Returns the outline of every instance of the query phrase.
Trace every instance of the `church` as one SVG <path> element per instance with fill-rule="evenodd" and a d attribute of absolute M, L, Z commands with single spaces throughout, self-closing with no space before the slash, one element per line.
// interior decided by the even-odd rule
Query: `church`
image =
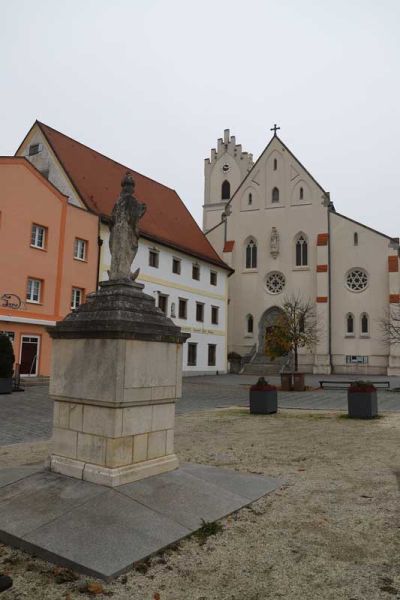
<path fill-rule="evenodd" d="M 349 218 L 337 211 L 328 193 L 278 136 L 275 125 L 272 138 L 255 163 L 251 153 L 245 152 L 227 129 L 211 151 L 211 157 L 205 160 L 205 191 L 203 211 L 203 230 L 219 255 L 235 271 L 229 279 L 228 330 L 228 351 L 240 354 L 246 364 L 247 372 L 252 373 L 251 364 L 268 366 L 269 361 L 264 351 L 269 329 L 279 313 L 285 297 L 296 296 L 313 303 L 319 330 L 318 340 L 312 350 L 300 349 L 299 370 L 307 373 L 324 374 L 335 373 L 368 375 L 400 375 L 400 346 L 383 340 L 381 321 L 389 313 L 391 305 L 398 304 L 400 299 L 399 258 L 399 239 L 391 237 Z"/>

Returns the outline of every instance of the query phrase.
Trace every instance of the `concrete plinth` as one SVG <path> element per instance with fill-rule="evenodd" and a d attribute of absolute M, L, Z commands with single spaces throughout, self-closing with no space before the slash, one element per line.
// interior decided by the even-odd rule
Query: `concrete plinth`
<path fill-rule="evenodd" d="M 181 396 L 182 342 L 187 338 L 154 304 L 154 299 L 142 292 L 141 286 L 127 282 L 106 282 L 98 293 L 91 296 L 88 302 L 49 331 L 53 338 L 53 362 L 49 396 L 54 400 L 54 422 L 52 452 L 49 462 L 51 471 L 112 487 L 178 468 L 178 460 L 174 453 L 175 401 Z"/>

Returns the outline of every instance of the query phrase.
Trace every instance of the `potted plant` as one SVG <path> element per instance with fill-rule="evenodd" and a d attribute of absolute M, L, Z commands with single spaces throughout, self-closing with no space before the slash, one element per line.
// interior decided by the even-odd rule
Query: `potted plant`
<path fill-rule="evenodd" d="M 365 381 L 353 381 L 348 388 L 348 416 L 355 418 L 363 418 L 367 419 L 376 417 L 378 415 L 377 400 L 377 394 L 375 386 L 371 382 Z"/>
<path fill-rule="evenodd" d="M 12 381 L 14 360 L 15 360 L 13 349 L 11 342 L 8 336 L 0 333 L 0 394 L 12 393 Z"/>
<path fill-rule="evenodd" d="M 275 386 L 268 384 L 264 377 L 260 377 L 256 383 L 250 387 L 250 397 L 249 395 L 250 411 L 251 414 L 271 414 L 277 412 L 277 390 Z"/>

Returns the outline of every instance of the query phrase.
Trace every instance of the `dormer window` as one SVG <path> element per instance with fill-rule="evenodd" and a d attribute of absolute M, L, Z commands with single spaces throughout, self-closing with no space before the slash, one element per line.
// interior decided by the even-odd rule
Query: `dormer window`
<path fill-rule="evenodd" d="M 224 200 L 229 200 L 230 198 L 230 184 L 228 180 L 224 180 L 222 184 L 221 191 L 221 199 Z"/>

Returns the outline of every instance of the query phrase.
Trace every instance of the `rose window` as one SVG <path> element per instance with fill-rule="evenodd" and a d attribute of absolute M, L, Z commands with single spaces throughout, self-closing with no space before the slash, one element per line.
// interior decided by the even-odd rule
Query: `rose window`
<path fill-rule="evenodd" d="M 285 276 L 281 273 L 277 271 L 273 271 L 268 274 L 266 280 L 266 287 L 268 292 L 272 294 L 278 294 L 282 292 L 285 286 L 286 281 L 285 280 Z"/>
<path fill-rule="evenodd" d="M 347 273 L 346 278 L 346 286 L 352 291 L 356 292 L 363 291 L 367 287 L 368 283 L 368 277 L 366 272 L 362 269 L 353 269 Z"/>

